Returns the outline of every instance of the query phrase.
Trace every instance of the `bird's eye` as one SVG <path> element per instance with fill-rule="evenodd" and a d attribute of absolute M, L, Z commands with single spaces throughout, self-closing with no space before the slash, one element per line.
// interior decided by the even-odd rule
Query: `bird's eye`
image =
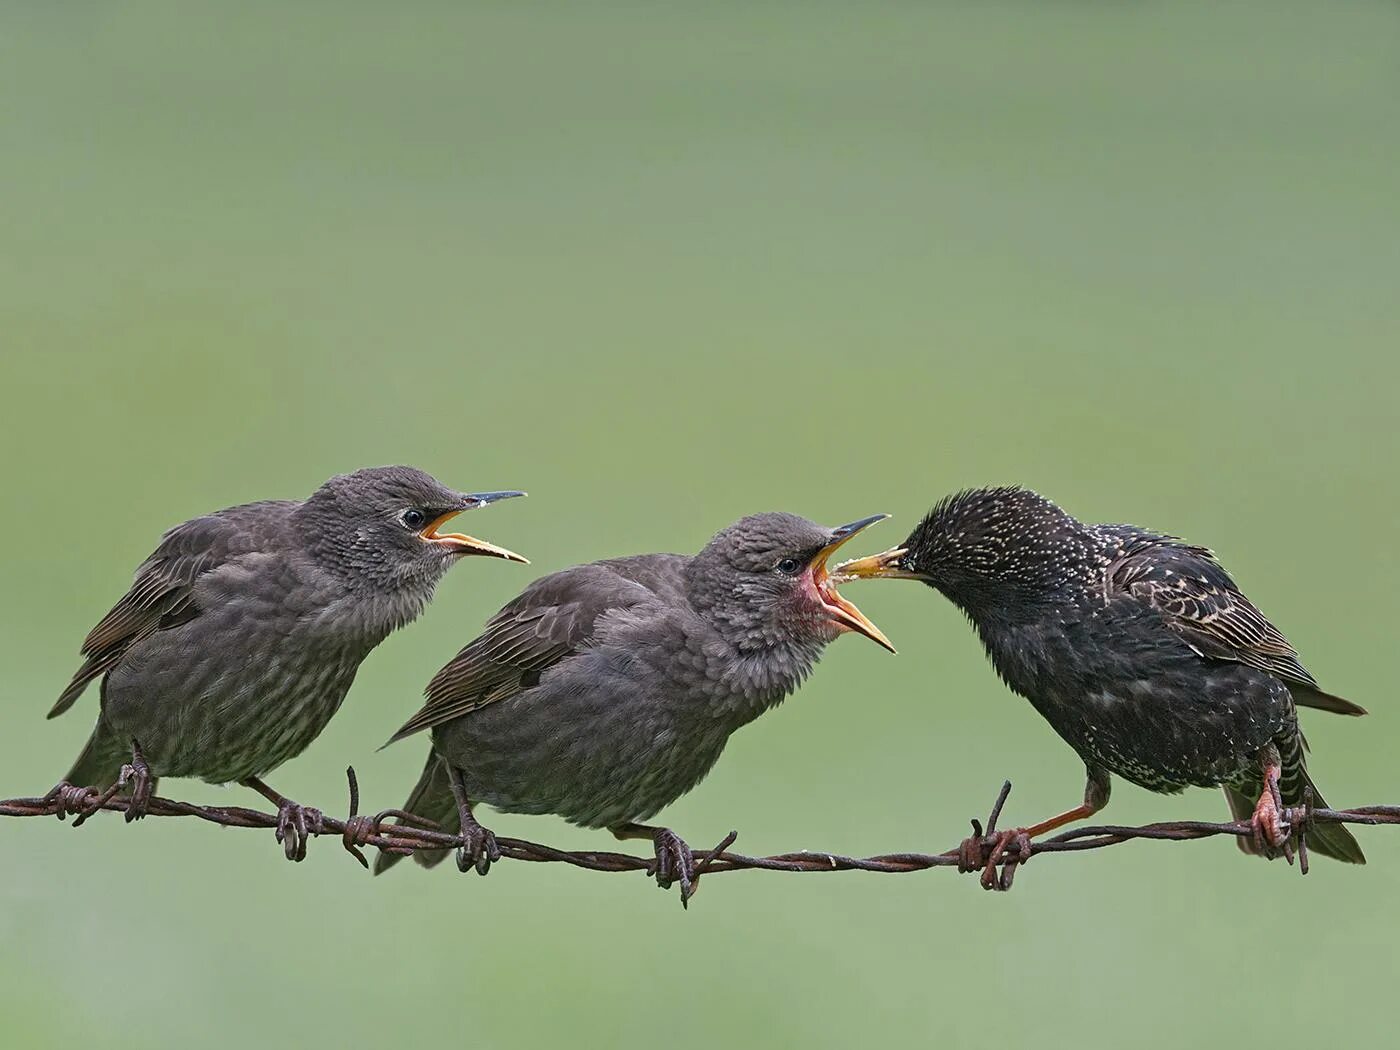
<path fill-rule="evenodd" d="M 781 573 L 785 575 L 795 575 L 800 571 L 801 567 L 800 562 L 792 558 L 785 558 L 778 563 L 776 568 Z"/>
<path fill-rule="evenodd" d="M 409 509 L 402 512 L 400 519 L 404 525 L 408 528 L 416 531 L 422 529 L 427 523 L 427 517 L 422 511 L 415 509 Z"/>

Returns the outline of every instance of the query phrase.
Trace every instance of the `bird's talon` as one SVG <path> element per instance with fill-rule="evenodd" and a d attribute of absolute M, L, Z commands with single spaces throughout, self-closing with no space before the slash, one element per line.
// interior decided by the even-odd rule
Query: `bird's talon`
<path fill-rule="evenodd" d="M 677 835 L 668 829 L 662 828 L 656 831 L 653 838 L 655 852 L 654 875 L 659 887 L 665 890 L 678 883 L 683 907 L 688 907 L 688 901 L 694 894 L 697 883 L 694 877 L 694 856 L 688 845 Z"/>
<path fill-rule="evenodd" d="M 323 815 L 321 811 L 312 807 L 306 807 L 284 798 L 278 805 L 278 821 L 275 833 L 276 841 L 284 847 L 284 854 L 289 861 L 300 862 L 305 859 L 310 836 L 321 834 Z"/>
<path fill-rule="evenodd" d="M 959 848 L 959 871 L 965 873 L 981 869 L 980 884 L 986 890 L 1006 891 L 1010 889 L 1016 867 L 1028 860 L 1031 854 L 1030 840 L 1024 828 L 1019 828 L 966 839 Z"/>
<path fill-rule="evenodd" d="M 1251 818 L 1251 823 L 1255 845 L 1261 854 L 1271 859 L 1281 855 L 1291 858 L 1290 837 L 1291 828 L 1286 818 L 1286 811 L 1278 802 L 1276 785 L 1271 784 L 1261 795 Z"/>
<path fill-rule="evenodd" d="M 475 870 L 480 877 L 487 875 L 493 862 L 500 860 L 501 854 L 495 836 L 490 830 L 478 824 L 463 829 L 463 845 L 457 850 L 456 861 L 460 873 Z"/>
<path fill-rule="evenodd" d="M 118 778 L 118 787 L 130 784 L 130 796 L 124 819 L 128 822 L 142 819 L 147 815 L 152 794 L 153 782 L 149 767 L 137 750 L 131 762 L 123 765 Z"/>

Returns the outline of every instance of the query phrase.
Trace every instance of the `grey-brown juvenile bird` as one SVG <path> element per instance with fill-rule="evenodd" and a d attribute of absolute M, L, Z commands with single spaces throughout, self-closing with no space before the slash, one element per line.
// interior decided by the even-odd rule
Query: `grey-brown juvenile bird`
<path fill-rule="evenodd" d="M 392 631 L 419 616 L 447 568 L 465 554 L 526 561 L 517 554 L 469 536 L 438 531 L 448 520 L 465 510 L 517 495 L 521 492 L 458 493 L 413 467 L 393 466 L 361 470 L 332 478 L 304 501 L 265 501 L 234 507 L 185 522 L 166 533 L 157 549 L 138 569 L 132 588 L 88 635 L 82 650 L 85 660 L 48 715 L 52 718 L 70 708 L 91 681 L 101 678 L 101 712 L 90 740 L 66 780 L 73 785 L 106 785 L 118 776 L 133 783 L 128 820 L 141 816 L 157 776 L 195 777 L 214 783 L 238 782 L 254 788 L 279 806 L 278 838 L 296 860 L 304 855 L 306 813 L 261 782 L 261 777 L 307 747 L 338 710 L 364 657 Z"/>
<path fill-rule="evenodd" d="M 1173 793 L 1190 786 L 1222 786 L 1236 820 L 1252 820 L 1256 839 L 1246 850 L 1271 855 L 1289 842 L 1281 807 L 1302 805 L 1306 788 L 1317 806 L 1326 806 L 1308 776 L 1296 704 L 1353 716 L 1366 713 L 1355 704 L 1321 691 L 1288 641 L 1240 591 L 1209 550 L 1137 526 L 1083 524 L 1038 494 L 1018 487 L 964 491 L 940 501 L 898 548 L 839 566 L 837 578 L 897 578 L 921 580 L 953 601 L 971 620 L 1002 679 L 1033 704 L 1086 763 L 1087 783 L 1082 806 L 1006 836 L 1041 834 L 1095 813 L 1108 802 L 1111 773 L 1156 792 Z M 1307 843 L 1315 852 L 1353 863 L 1365 863 L 1360 847 L 1343 824 L 1323 824 L 1310 830 Z"/>
<path fill-rule="evenodd" d="M 716 762 L 731 733 L 776 705 L 803 681 L 826 645 L 844 631 L 856 631 L 892 649 L 880 631 L 834 589 L 825 564 L 832 552 L 883 514 L 831 530 L 791 514 L 767 513 L 745 518 L 719 532 L 698 555 L 651 554 L 583 564 L 537 580 L 489 621 L 485 630 L 439 672 L 426 689 L 427 703 L 390 741 L 431 728 L 433 751 L 405 809 L 455 832 L 464 828 L 468 845 L 458 853 L 459 868 L 485 871 L 498 854 L 493 837 L 471 815 L 478 801 L 507 812 L 559 815 L 580 826 L 609 828 L 620 838 L 651 837 L 657 853 L 658 882 L 679 881 L 684 901 L 691 889 L 690 852 L 672 831 L 641 824 L 699 782 Z M 375 871 L 382 871 L 399 858 L 381 853 Z M 443 851 L 416 857 L 427 866 L 445 857 Z"/>

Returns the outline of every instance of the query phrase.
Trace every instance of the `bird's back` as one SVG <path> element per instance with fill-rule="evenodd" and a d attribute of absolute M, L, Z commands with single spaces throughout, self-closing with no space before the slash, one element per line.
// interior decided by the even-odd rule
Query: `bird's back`
<path fill-rule="evenodd" d="M 1354 716 L 1367 713 L 1359 705 L 1322 691 L 1282 632 L 1246 597 L 1209 549 L 1132 526 L 1098 526 L 1110 545 L 1111 556 L 1104 575 L 1104 596 L 1133 599 L 1160 616 L 1165 629 L 1186 641 L 1196 655 L 1206 661 L 1237 662 L 1271 675 L 1286 684 L 1297 704 Z"/>

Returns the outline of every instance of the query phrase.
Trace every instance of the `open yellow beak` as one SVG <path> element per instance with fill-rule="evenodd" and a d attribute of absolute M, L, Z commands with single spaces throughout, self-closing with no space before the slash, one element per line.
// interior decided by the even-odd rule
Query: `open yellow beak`
<path fill-rule="evenodd" d="M 528 559 L 507 549 L 465 534 L 438 532 L 439 528 L 468 508 L 461 508 L 447 512 L 431 522 L 420 534 L 425 541 L 442 545 L 455 555 L 476 555 L 494 557 L 529 565 Z"/>
<path fill-rule="evenodd" d="M 836 588 L 837 579 L 831 575 L 826 564 L 830 556 L 845 543 L 870 525 L 887 517 L 881 514 L 850 523 L 833 530 L 833 541 L 818 552 L 811 562 L 814 580 L 819 595 L 833 621 L 843 628 L 866 636 L 892 653 L 897 651 L 883 632 L 852 603 L 839 594 Z"/>
<path fill-rule="evenodd" d="M 835 569 L 834 577 L 839 583 L 857 579 L 920 579 L 919 574 L 901 568 L 901 561 L 908 552 L 906 548 L 893 548 L 882 553 L 841 563 Z"/>

